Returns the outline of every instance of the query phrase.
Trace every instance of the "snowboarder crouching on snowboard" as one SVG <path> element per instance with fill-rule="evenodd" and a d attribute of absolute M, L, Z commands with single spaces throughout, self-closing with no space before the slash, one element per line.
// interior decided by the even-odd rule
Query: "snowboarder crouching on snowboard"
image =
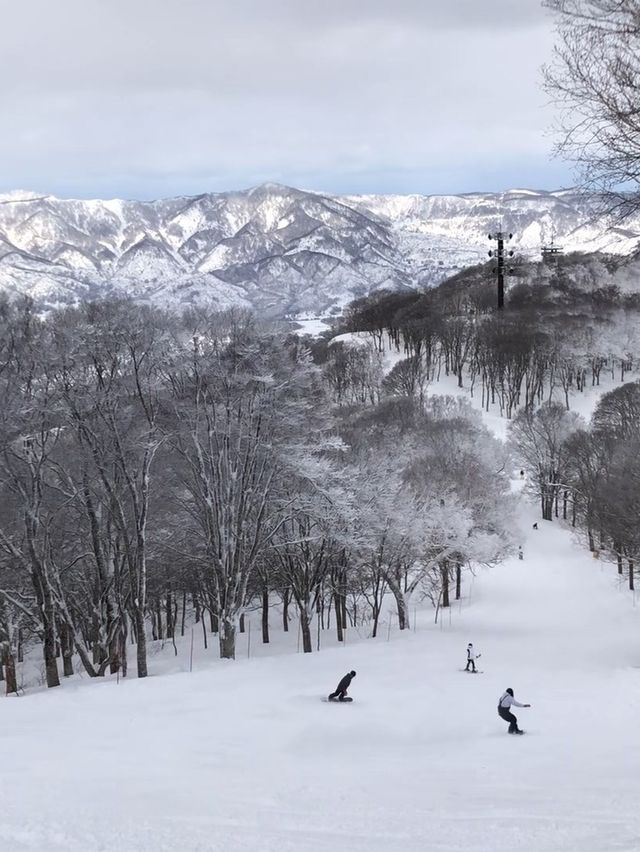
<path fill-rule="evenodd" d="M 356 672 L 352 670 L 341 679 L 335 691 L 328 696 L 329 700 L 333 700 L 337 699 L 343 701 L 347 696 L 347 691 L 351 683 L 352 679 L 356 676 Z"/>
<path fill-rule="evenodd" d="M 480 654 L 476 655 L 472 643 L 469 643 L 467 647 L 467 663 L 465 671 L 470 671 L 469 666 L 471 666 L 471 671 L 475 673 L 476 671 L 475 660 L 481 656 Z"/>
<path fill-rule="evenodd" d="M 521 734 L 525 732 L 518 728 L 517 719 L 510 709 L 513 706 L 527 708 L 531 706 L 530 704 L 521 704 L 515 700 L 512 688 L 507 688 L 499 700 L 498 709 L 498 713 L 500 717 L 509 723 L 508 734 Z"/>

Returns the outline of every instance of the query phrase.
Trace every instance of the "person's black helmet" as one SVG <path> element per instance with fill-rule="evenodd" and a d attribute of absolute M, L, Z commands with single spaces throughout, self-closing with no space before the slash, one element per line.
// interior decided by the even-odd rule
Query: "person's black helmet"
<path fill-rule="evenodd" d="M 512 698 L 514 694 L 512 688 L 507 688 L 506 691 Z"/>
<path fill-rule="evenodd" d="M 354 677 L 356 676 L 356 671 L 352 670 L 350 673 L 351 676 Z"/>

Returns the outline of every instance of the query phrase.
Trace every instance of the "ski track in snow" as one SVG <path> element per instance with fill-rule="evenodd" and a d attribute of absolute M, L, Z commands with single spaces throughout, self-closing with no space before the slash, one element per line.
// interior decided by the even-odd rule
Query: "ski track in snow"
<path fill-rule="evenodd" d="M 525 556 L 465 578 L 464 597 L 434 626 L 432 609 L 419 612 L 416 631 L 357 642 L 310 655 L 285 654 L 211 664 L 198 670 L 139 681 L 67 682 L 62 688 L 0 701 L 0 849 L 15 852 L 176 852 L 319 852 L 344 846 L 356 852 L 515 852 L 636 852 L 640 847 L 640 819 L 636 792 L 640 751 L 640 654 L 637 611 L 632 596 L 618 582 L 615 566 L 598 562 L 560 524 L 541 522 L 535 509 L 522 499 L 519 508 Z M 525 737 L 510 737 L 496 712 L 497 698 L 508 685 L 532 709 L 515 709 Z M 320 700 L 350 667 L 357 670 L 351 706 L 334 706 Z M 469 640 L 481 655 L 482 677 L 461 672 Z M 151 657 L 152 672 L 162 670 L 162 656 Z"/>

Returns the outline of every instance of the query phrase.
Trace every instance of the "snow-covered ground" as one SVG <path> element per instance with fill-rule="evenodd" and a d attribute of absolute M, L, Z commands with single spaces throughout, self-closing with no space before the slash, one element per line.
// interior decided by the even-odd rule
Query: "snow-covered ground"
<path fill-rule="evenodd" d="M 311 335 L 315 337 L 326 331 L 329 331 L 331 327 L 328 321 L 324 321 L 330 319 L 327 317 L 318 317 L 298 318 L 296 317 L 293 321 L 293 332 L 299 335 Z"/>
<path fill-rule="evenodd" d="M 431 611 L 419 614 L 416 632 L 351 643 L 313 655 L 289 654 L 213 665 L 199 671 L 123 682 L 83 683 L 0 702 L 0 849 L 81 851 L 244 850 L 436 850 L 478 852 L 575 850 L 594 852 L 640 849 L 640 819 L 636 791 L 640 732 L 635 722 L 640 708 L 640 653 L 637 612 L 630 594 L 617 586 L 615 568 L 596 561 L 560 527 L 546 523 L 533 532 L 534 509 L 522 504 L 525 560 L 512 560 L 467 580 L 465 598 L 436 627 Z M 508 685 L 532 709 L 516 711 L 527 735 L 511 738 L 496 713 L 497 698 Z M 352 705 L 330 705 L 320 700 L 351 667 L 357 669 Z M 473 676 L 462 671 L 467 641 L 475 642 L 484 673 Z"/>
<path fill-rule="evenodd" d="M 204 652 L 198 630 L 193 673 L 188 672 L 189 633 L 178 643 L 179 655 L 157 643 L 150 661 L 152 676 L 145 680 L 66 681 L 61 689 L 36 691 L 0 700 L 0 850 L 33 852 L 176 852 L 312 852 L 341 848 L 365 852 L 514 852 L 636 852 L 640 847 L 640 812 L 636 803 L 640 732 L 635 722 L 640 710 L 640 603 L 618 581 L 615 567 L 593 559 L 567 528 L 539 521 L 536 509 L 522 500 L 519 507 L 525 556 L 465 578 L 464 595 L 435 625 L 431 608 L 418 609 L 415 630 L 403 634 L 384 623 L 376 640 L 367 639 L 367 628 L 349 630 L 347 647 L 336 647 L 332 632 L 321 633 L 322 653 L 298 654 L 295 627 L 285 636 L 273 611 L 273 646 L 261 647 L 254 617 L 250 660 L 246 657 L 248 637 L 239 637 L 239 658 L 234 663 L 217 661 L 215 645 Z M 495 712 L 498 697 L 508 685 L 532 708 L 515 711 L 527 735 L 512 738 Z M 351 667 L 357 670 L 351 705 L 333 705 L 320 701 Z M 470 640 L 481 654 L 482 675 L 464 674 L 465 648 Z M 504 435 L 506 423 L 493 413 L 485 416 L 491 428 Z M 587 415 L 599 391 L 582 396 L 579 405 Z M 433 385 L 432 392 L 456 392 L 453 380 Z"/>

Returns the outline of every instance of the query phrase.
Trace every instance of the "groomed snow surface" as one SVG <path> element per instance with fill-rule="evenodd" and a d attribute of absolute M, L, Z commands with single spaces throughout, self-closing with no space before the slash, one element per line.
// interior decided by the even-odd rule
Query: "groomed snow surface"
<path fill-rule="evenodd" d="M 525 560 L 514 559 L 466 580 L 465 597 L 436 627 L 431 610 L 419 611 L 416 631 L 359 641 L 312 655 L 289 653 L 227 663 L 213 663 L 196 671 L 138 680 L 66 683 L 62 687 L 0 702 L 0 849 L 78 852 L 289 850 L 427 850 L 449 852 L 556 851 L 607 852 L 640 850 L 638 791 L 640 685 L 638 615 L 631 594 L 618 586 L 615 567 L 597 562 L 559 525 L 539 522 L 539 531 L 531 530 L 535 509 L 522 503 Z M 511 737 L 496 712 L 497 698 L 508 685 L 533 708 L 516 711 L 526 736 Z M 350 705 L 328 704 L 321 700 L 351 667 L 357 670 Z M 475 643 L 484 674 L 462 673 L 467 642 Z"/>

